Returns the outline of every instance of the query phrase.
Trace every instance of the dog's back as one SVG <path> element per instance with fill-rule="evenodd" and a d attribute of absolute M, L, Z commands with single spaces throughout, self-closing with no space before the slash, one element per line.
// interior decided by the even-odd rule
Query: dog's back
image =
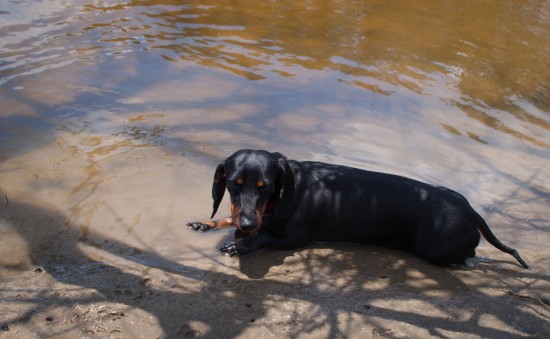
<path fill-rule="evenodd" d="M 311 228 L 315 241 L 337 241 L 376 244 L 386 244 L 390 243 L 414 245 L 415 234 L 420 231 L 432 232 L 435 230 L 427 230 L 426 223 L 431 223 L 438 214 L 445 214 L 440 218 L 468 219 L 467 209 L 471 209 L 465 198 L 451 190 L 437 187 L 411 179 L 391 174 L 367 171 L 349 167 L 315 162 L 291 162 L 295 175 L 295 191 L 296 208 L 310 211 L 301 215 L 302 221 L 295 220 Z M 474 226 L 473 230 L 477 237 L 473 237 L 471 243 L 475 248 L 480 238 Z"/>

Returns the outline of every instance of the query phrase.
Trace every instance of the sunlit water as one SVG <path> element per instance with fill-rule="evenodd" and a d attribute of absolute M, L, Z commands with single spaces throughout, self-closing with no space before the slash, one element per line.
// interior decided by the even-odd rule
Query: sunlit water
<path fill-rule="evenodd" d="M 207 218 L 211 212 L 210 188 L 214 167 L 224 158 L 239 148 L 261 148 L 279 151 L 294 159 L 326 161 L 399 174 L 452 188 L 466 195 L 503 242 L 520 249 L 547 250 L 550 239 L 550 4 L 545 1 L 471 1 L 467 5 L 438 1 L 331 1 L 53 1 L 4 1 L 0 8 L 0 196 L 1 265 L 14 268 L 56 260 L 134 260 L 169 268 L 174 263 L 216 262 L 218 244 L 232 235 L 230 230 L 198 235 L 185 228 L 185 221 Z"/>

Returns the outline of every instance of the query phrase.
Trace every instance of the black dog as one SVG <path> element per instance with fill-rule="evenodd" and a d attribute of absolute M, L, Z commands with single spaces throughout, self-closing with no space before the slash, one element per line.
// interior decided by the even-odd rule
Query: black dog
<path fill-rule="evenodd" d="M 464 264 L 467 258 L 474 257 L 481 233 L 495 247 L 514 256 L 523 267 L 528 267 L 516 250 L 506 246 L 496 238 L 480 215 L 476 213 L 463 196 L 447 188 L 437 187 L 399 176 L 316 162 L 299 162 L 286 159 L 283 155 L 260 150 L 240 150 L 229 157 L 218 166 L 215 173 L 212 194 L 214 200 L 212 218 L 215 214 L 227 188 L 231 201 L 231 217 L 216 221 L 197 222 L 187 223 L 192 228 L 199 231 L 236 225 L 235 241 L 225 244 L 219 251 L 231 256 L 235 254 L 244 255 L 263 248 L 294 249 L 305 246 L 312 241 L 327 242 L 346 242 L 410 248 L 425 259 L 437 265 Z"/>

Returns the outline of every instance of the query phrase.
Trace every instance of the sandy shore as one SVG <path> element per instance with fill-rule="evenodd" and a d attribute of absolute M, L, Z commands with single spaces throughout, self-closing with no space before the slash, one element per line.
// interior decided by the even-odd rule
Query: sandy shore
<path fill-rule="evenodd" d="M 394 337 L 426 338 L 431 337 L 461 338 L 546 337 L 550 330 L 550 281 L 549 277 L 550 253 L 522 252 L 533 268 L 524 270 L 509 256 L 492 249 L 484 249 L 476 260 L 474 269 L 436 267 L 403 252 L 373 247 L 338 244 L 329 246 L 317 246 L 293 252 L 264 251 L 244 258 L 215 257 L 193 267 L 158 261 L 157 267 L 139 262 L 138 256 L 110 264 L 98 262 L 80 263 L 53 263 L 43 266 L 34 266 L 14 275 L 5 270 L 2 285 L 0 337 L 11 338 L 55 337 L 60 338 L 126 338 L 239 337 L 243 338 L 286 337 L 313 338 L 346 337 L 357 338 Z"/>

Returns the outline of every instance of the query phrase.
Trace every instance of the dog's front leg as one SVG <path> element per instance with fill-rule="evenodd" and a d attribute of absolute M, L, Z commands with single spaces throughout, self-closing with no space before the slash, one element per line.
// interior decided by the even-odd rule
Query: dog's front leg
<path fill-rule="evenodd" d="M 196 231 L 200 232 L 204 232 L 208 231 L 212 229 L 219 229 L 234 226 L 233 221 L 231 217 L 228 217 L 223 219 L 212 221 L 208 221 L 188 222 L 187 225 L 188 227 Z"/>
<path fill-rule="evenodd" d="M 252 235 L 243 232 L 238 229 L 235 233 L 235 241 L 225 243 L 219 250 L 222 253 L 231 257 L 237 254 L 240 255 L 244 255 L 249 254 L 264 248 L 271 247 L 280 248 L 282 247 L 287 248 L 269 233 L 265 231 Z"/>

